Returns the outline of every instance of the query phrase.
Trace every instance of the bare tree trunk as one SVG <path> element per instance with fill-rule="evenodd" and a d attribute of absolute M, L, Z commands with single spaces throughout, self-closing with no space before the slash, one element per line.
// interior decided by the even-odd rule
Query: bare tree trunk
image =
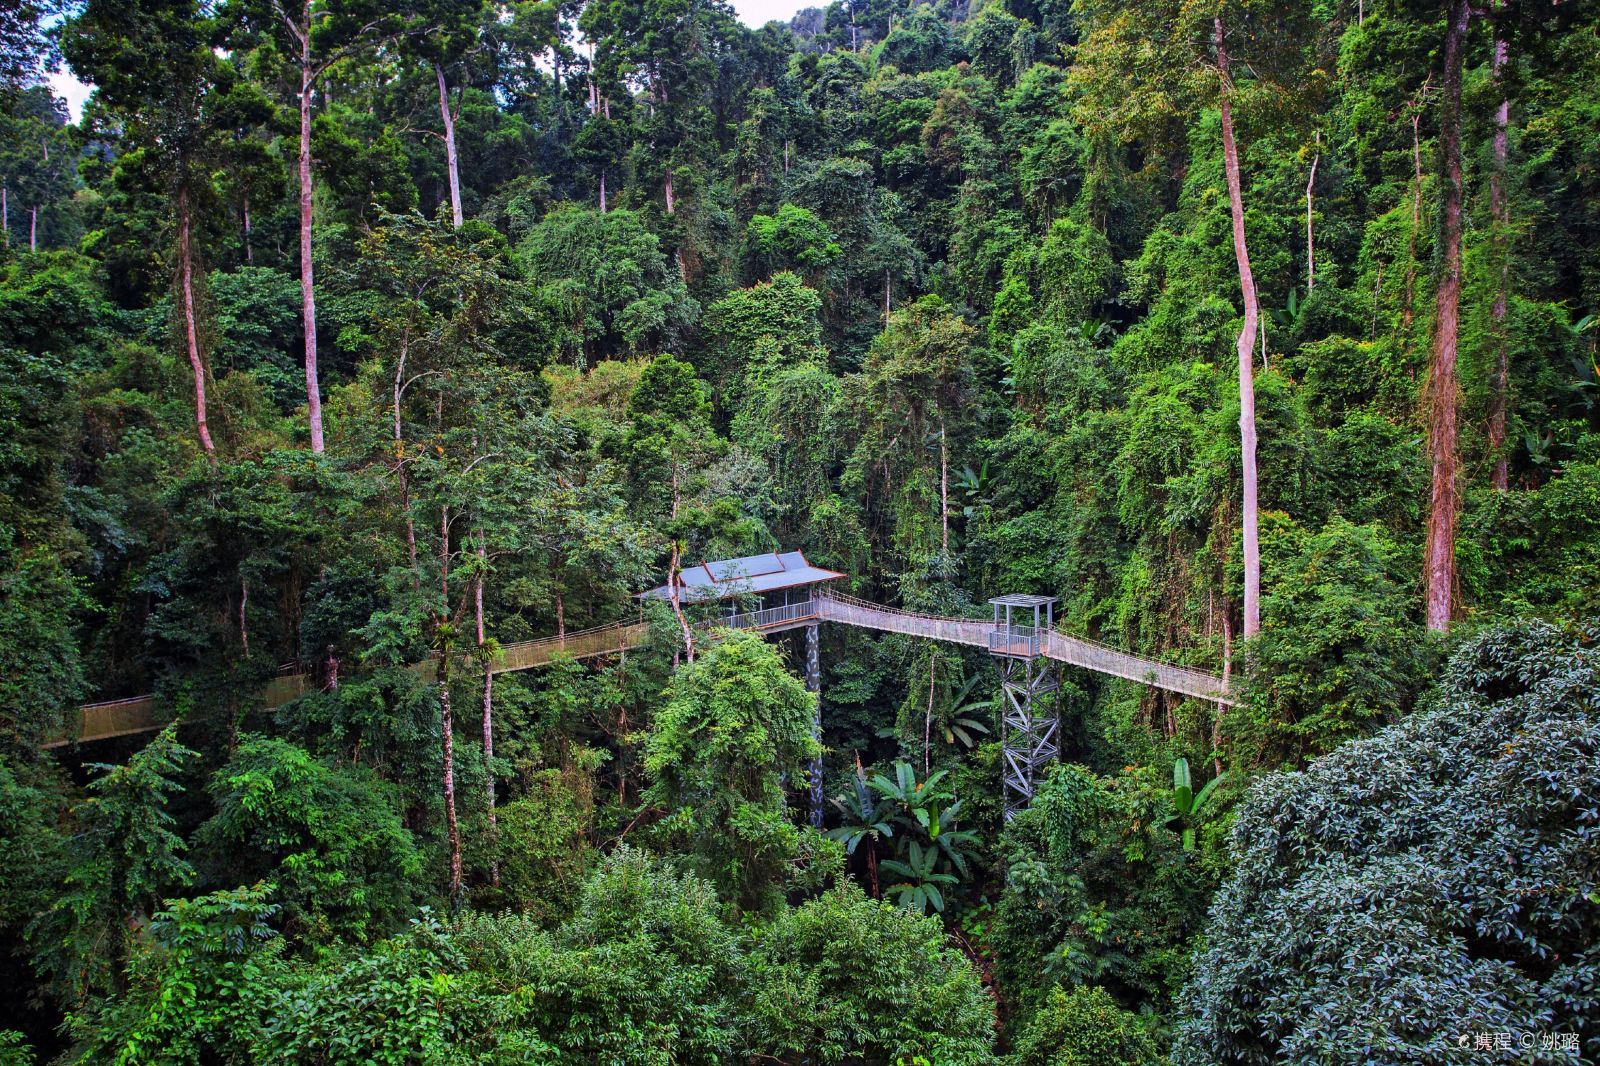
<path fill-rule="evenodd" d="M 890 273 L 886 268 L 884 278 L 884 297 L 883 301 L 884 311 L 884 320 L 886 324 L 891 314 L 891 280 Z"/>
<path fill-rule="evenodd" d="M 925 780 L 929 774 L 931 754 L 931 722 L 935 691 L 937 652 L 930 648 L 930 680 L 925 715 L 923 771 Z"/>
<path fill-rule="evenodd" d="M 7 185 L 0 184 L 0 230 L 3 230 L 4 247 L 9 250 L 10 246 L 9 219 L 9 190 Z"/>
<path fill-rule="evenodd" d="M 409 349 L 409 328 L 403 332 L 392 391 L 392 435 L 396 474 L 404 523 L 408 560 L 415 584 L 417 569 L 417 545 L 414 520 L 411 510 L 406 464 L 401 411 L 404 386 L 403 377 Z"/>
<path fill-rule="evenodd" d="M 556 612 L 557 634 L 558 638 L 565 636 L 565 621 L 564 598 L 562 593 L 558 586 L 555 593 L 555 606 Z"/>
<path fill-rule="evenodd" d="M 1260 314 L 1246 242 L 1239 159 L 1233 128 L 1229 71 L 1221 16 L 1214 18 L 1214 42 L 1221 81 L 1220 104 L 1225 167 L 1232 220 L 1233 241 L 1244 305 L 1245 317 L 1237 342 L 1240 413 L 1242 486 L 1243 490 L 1242 523 L 1244 576 L 1243 635 L 1247 640 L 1258 632 L 1260 624 L 1260 562 L 1258 532 L 1257 448 L 1253 376 L 1253 351 Z"/>
<path fill-rule="evenodd" d="M 438 681 L 438 689 L 441 711 L 443 763 L 443 776 L 442 783 L 445 808 L 450 868 L 450 898 L 453 906 L 461 900 L 463 877 L 462 852 L 455 798 L 453 719 L 447 664 L 449 651 L 447 646 L 441 652 Z"/>
<path fill-rule="evenodd" d="M 240 580 L 241 596 L 238 614 L 242 654 L 245 659 L 251 658 L 247 620 L 247 611 L 249 599 L 249 587 L 247 581 L 242 574 Z"/>
<path fill-rule="evenodd" d="M 1445 40 L 1440 137 L 1443 190 L 1440 233 L 1442 270 L 1439 284 L 1427 389 L 1432 486 L 1425 558 L 1426 611 L 1428 628 L 1439 632 L 1447 629 L 1452 615 L 1455 574 L 1455 530 L 1458 506 L 1457 489 L 1458 380 L 1457 375 L 1458 316 L 1461 284 L 1462 186 L 1460 119 L 1463 55 L 1470 17 L 1469 0 L 1451 0 Z"/>
<path fill-rule="evenodd" d="M 599 176 L 599 209 L 602 214 L 607 213 L 607 201 L 606 178 L 604 169 L 602 169 Z"/>
<path fill-rule="evenodd" d="M 299 106 L 300 134 L 298 161 L 300 262 L 305 375 L 311 448 L 314 453 L 322 453 L 325 447 L 317 360 L 316 312 L 314 292 L 313 255 L 313 197 L 311 144 L 312 94 L 314 82 L 310 40 L 311 13 L 309 0 L 305 0 L 303 20 L 307 32 L 301 41 L 301 76 Z"/>
<path fill-rule="evenodd" d="M 674 540 L 669 563 L 669 600 L 682 632 L 687 661 L 692 663 L 695 659 L 695 652 L 693 632 L 682 609 L 678 585 L 678 571 L 681 563 L 678 543 Z"/>
<path fill-rule="evenodd" d="M 664 193 L 666 213 L 670 216 L 674 214 L 675 208 L 675 200 L 672 168 L 670 166 L 665 169 L 664 182 Z"/>
<path fill-rule="evenodd" d="M 1503 492 L 1508 489 L 1508 460 L 1505 447 L 1509 378 L 1508 371 L 1508 339 L 1506 322 L 1509 279 L 1509 212 L 1506 187 L 1508 151 L 1509 96 L 1505 81 L 1505 69 L 1510 51 L 1503 18 L 1496 18 L 1492 66 L 1493 78 L 1500 88 L 1501 96 L 1494 118 L 1493 149 L 1494 166 L 1490 179 L 1491 206 L 1495 228 L 1494 246 L 1500 269 L 1496 294 L 1491 311 L 1491 332 L 1495 345 L 1495 357 L 1491 378 L 1487 444 L 1494 461 L 1492 484 L 1495 490 Z"/>
<path fill-rule="evenodd" d="M 1306 233 L 1307 255 L 1307 295 L 1313 291 L 1315 274 L 1313 223 L 1313 192 L 1317 168 L 1320 161 L 1320 129 L 1315 135 L 1317 150 L 1311 166 L 1306 187 Z"/>
<path fill-rule="evenodd" d="M 245 262 L 247 266 L 253 266 L 252 226 L 249 202 L 248 191 L 242 194 L 242 218 L 244 253 Z"/>
<path fill-rule="evenodd" d="M 455 115 L 451 109 L 447 84 L 442 66 L 435 65 L 439 95 L 439 104 L 443 124 L 446 153 L 449 192 L 451 203 L 453 224 L 458 229 L 463 223 L 463 212 L 460 192 L 458 162 L 455 132 Z"/>
<path fill-rule="evenodd" d="M 498 837 L 495 777 L 493 767 L 493 665 L 485 658 L 483 665 L 482 736 L 489 835 L 490 874 L 491 885 L 499 886 L 500 880 L 497 853 Z M 486 563 L 486 549 L 481 528 L 478 533 L 477 551 L 479 566 L 474 588 L 476 633 L 477 643 L 480 650 L 486 642 L 485 619 L 483 600 L 483 574 Z"/>
<path fill-rule="evenodd" d="M 38 206 L 35 205 L 30 208 L 30 217 L 29 238 L 30 252 L 37 252 L 37 226 Z"/>
<path fill-rule="evenodd" d="M 1232 642 L 1231 622 L 1225 609 L 1222 619 L 1224 641 L 1222 675 L 1222 683 L 1225 691 L 1229 690 L 1231 679 Z M 1220 756 L 1221 737 L 1226 705 L 1219 701 L 1213 723 L 1212 734 L 1213 758 L 1215 775 L 1220 776 L 1224 769 Z"/>
<path fill-rule="evenodd" d="M 940 487 L 941 509 L 941 551 L 948 555 L 949 547 L 949 511 L 948 458 L 947 441 L 944 420 L 941 412 L 940 421 Z"/>
<path fill-rule="evenodd" d="M 186 349 L 193 376 L 195 398 L 197 431 L 202 446 L 208 457 L 214 456 L 214 445 L 208 428 L 204 365 L 199 346 L 196 311 L 194 303 L 191 229 L 192 223 L 189 193 L 187 187 L 180 186 L 177 193 L 179 280 L 185 330 Z"/>
<path fill-rule="evenodd" d="M 453 906 L 458 905 L 462 897 L 462 851 L 455 797 L 453 718 L 449 679 L 449 669 L 451 650 L 449 636 L 440 640 L 437 679 L 441 716 L 443 765 L 443 790 L 450 861 L 450 899 Z M 450 613 L 448 581 L 449 547 L 449 507 L 441 507 L 439 559 L 441 588 L 443 597 L 440 607 L 439 625 L 442 630 L 448 626 Z"/>
<path fill-rule="evenodd" d="M 669 600 L 682 632 L 687 660 L 692 663 L 695 659 L 695 649 L 692 629 L 683 611 L 679 592 L 680 542 L 673 539 L 669 564 L 668 587 Z M 672 498 L 670 517 L 675 520 L 680 509 L 678 465 L 674 462 L 672 468 L 671 486 Z"/>

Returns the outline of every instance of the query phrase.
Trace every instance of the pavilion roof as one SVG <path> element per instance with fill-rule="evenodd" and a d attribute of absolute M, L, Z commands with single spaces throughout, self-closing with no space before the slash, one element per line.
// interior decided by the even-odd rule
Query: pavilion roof
<path fill-rule="evenodd" d="M 800 551 L 768 553 L 732 559 L 708 561 L 681 570 L 676 576 L 680 601 L 706 602 L 837 580 L 847 575 L 812 565 Z M 670 599 L 668 584 L 638 594 L 640 598 Z"/>

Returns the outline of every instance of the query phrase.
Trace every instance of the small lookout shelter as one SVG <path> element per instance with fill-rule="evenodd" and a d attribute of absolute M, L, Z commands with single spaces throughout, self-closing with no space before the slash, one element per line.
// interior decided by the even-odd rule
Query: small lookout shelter
<path fill-rule="evenodd" d="M 799 550 L 704 562 L 681 570 L 668 578 L 676 587 L 680 603 L 705 603 L 753 597 L 759 599 L 759 609 L 763 610 L 809 602 L 817 585 L 846 577 L 842 573 L 814 566 Z M 671 600 L 671 585 L 665 584 L 638 594 L 641 599 Z M 737 610 L 737 602 L 728 605 Z"/>
<path fill-rule="evenodd" d="M 1028 659 L 1041 657 L 1046 633 L 1053 629 L 1053 608 L 1057 600 L 1053 597 L 1018 593 L 994 597 L 987 602 L 993 606 L 994 628 L 990 635 L 989 645 L 991 654 Z"/>

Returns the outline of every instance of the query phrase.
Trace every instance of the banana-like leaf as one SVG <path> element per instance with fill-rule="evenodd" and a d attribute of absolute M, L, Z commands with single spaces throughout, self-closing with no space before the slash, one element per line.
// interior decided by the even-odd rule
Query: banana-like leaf
<path fill-rule="evenodd" d="M 1193 800 L 1192 781 L 1189 766 L 1185 758 L 1179 757 L 1174 761 L 1173 776 L 1173 791 L 1174 805 L 1180 814 L 1189 815 L 1193 808 Z"/>

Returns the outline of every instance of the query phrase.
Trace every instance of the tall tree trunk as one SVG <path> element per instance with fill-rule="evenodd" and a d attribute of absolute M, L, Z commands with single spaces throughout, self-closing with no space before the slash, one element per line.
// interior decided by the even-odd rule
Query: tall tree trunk
<path fill-rule="evenodd" d="M 1257 443 L 1253 379 L 1253 352 L 1260 315 L 1246 241 L 1239 160 L 1231 113 L 1231 85 L 1221 17 L 1214 18 L 1214 43 L 1221 82 L 1220 103 L 1224 158 L 1232 222 L 1233 242 L 1246 315 L 1237 340 L 1241 443 L 1243 564 L 1244 568 L 1243 636 L 1247 639 L 1257 634 L 1260 624 L 1260 563 L 1258 529 Z"/>
<path fill-rule="evenodd" d="M 692 629 L 682 608 L 679 590 L 679 569 L 681 565 L 681 542 L 673 539 L 669 564 L 668 587 L 669 600 L 682 632 L 687 660 L 692 663 L 695 659 L 695 649 Z M 671 487 L 672 491 L 671 520 L 676 520 L 680 504 L 679 491 L 679 478 L 677 465 L 674 461 L 672 468 Z"/>
<path fill-rule="evenodd" d="M 9 227 L 9 192 L 8 185 L 0 184 L 0 228 L 4 234 L 4 246 L 8 251 L 11 245 Z"/>
<path fill-rule="evenodd" d="M 1507 306 L 1509 279 L 1509 207 L 1506 187 L 1508 152 L 1509 103 L 1505 68 L 1508 60 L 1509 46 L 1503 10 L 1494 21 L 1493 76 L 1501 95 L 1494 119 L 1493 148 L 1494 165 L 1490 179 L 1491 208 L 1495 227 L 1494 248 L 1499 267 L 1498 285 L 1491 311 L 1491 333 L 1495 346 L 1495 357 L 1492 371 L 1487 439 L 1490 454 L 1494 461 L 1492 484 L 1495 490 L 1503 492 L 1508 489 L 1508 458 L 1505 452 L 1506 422 L 1509 383 L 1508 362 Z"/>
<path fill-rule="evenodd" d="M 193 294 L 192 216 L 189 192 L 186 186 L 180 186 L 177 192 L 179 282 L 184 322 L 186 349 L 193 376 L 197 430 L 201 444 L 208 457 L 214 456 L 214 445 L 208 428 L 204 365 L 199 345 L 196 313 Z"/>
<path fill-rule="evenodd" d="M 670 166 L 665 169 L 664 180 L 664 195 L 666 212 L 669 216 L 674 214 L 675 208 L 675 199 L 672 168 Z"/>
<path fill-rule="evenodd" d="M 601 214 L 607 213 L 607 201 L 606 178 L 603 167 L 599 176 L 599 209 Z"/>
<path fill-rule="evenodd" d="M 450 106 L 448 88 L 444 72 L 441 66 L 435 64 L 439 96 L 439 106 L 443 124 L 446 153 L 449 192 L 451 203 L 453 224 L 457 229 L 463 225 L 463 212 L 460 191 L 457 149 L 455 131 L 455 116 Z"/>
<path fill-rule="evenodd" d="M 1307 256 L 1307 296 L 1314 290 L 1315 267 L 1313 225 L 1313 206 L 1314 184 L 1320 157 L 1320 130 L 1315 133 L 1317 148 L 1310 170 L 1306 187 L 1306 234 Z"/>
<path fill-rule="evenodd" d="M 564 596 L 558 586 L 555 592 L 555 604 L 557 631 L 558 638 L 564 638 L 565 634 L 565 621 Z"/>
<path fill-rule="evenodd" d="M 30 252 L 37 252 L 37 228 L 38 206 L 34 205 L 30 209 L 29 246 Z"/>
<path fill-rule="evenodd" d="M 493 665 L 485 658 L 483 664 L 482 738 L 486 791 L 486 805 L 489 831 L 490 883 L 498 887 L 500 880 L 497 853 L 498 837 L 495 777 L 493 767 Z M 486 565 L 486 549 L 481 528 L 478 532 L 477 552 L 479 565 L 474 587 L 476 634 L 477 644 L 481 650 L 486 642 L 485 617 L 483 602 L 484 572 Z"/>
<path fill-rule="evenodd" d="M 303 11 L 305 34 L 300 41 L 299 151 L 298 156 L 300 260 L 302 313 L 304 337 L 304 364 L 311 448 L 314 453 L 324 452 L 324 437 L 317 357 L 316 311 L 314 293 L 313 252 L 313 189 L 311 144 L 312 122 L 312 95 L 315 79 L 310 40 L 311 16 L 310 1 L 306 0 Z"/>
<path fill-rule="evenodd" d="M 462 851 L 455 797 L 453 714 L 450 691 L 449 672 L 451 643 L 447 631 L 440 641 L 437 677 L 441 716 L 443 768 L 443 785 L 450 867 L 450 898 L 452 906 L 458 905 L 462 898 Z M 438 623 L 440 630 L 446 630 L 450 623 L 448 579 L 449 549 L 449 507 L 441 507 L 439 560 L 442 599 Z"/>
<path fill-rule="evenodd" d="M 941 512 L 941 552 L 947 555 L 949 550 L 949 498 L 948 475 L 948 451 L 944 419 L 941 411 L 940 420 L 940 490 Z"/>
<path fill-rule="evenodd" d="M 248 191 L 242 194 L 242 218 L 244 253 L 245 262 L 247 266 L 253 266 L 252 227 Z"/>
<path fill-rule="evenodd" d="M 1453 611 L 1455 528 L 1458 508 L 1457 485 L 1458 384 L 1457 371 L 1458 316 L 1461 285 L 1462 189 L 1460 114 L 1464 51 L 1470 16 L 1469 0 L 1451 0 L 1445 40 L 1440 129 L 1440 157 L 1443 182 L 1440 228 L 1441 268 L 1427 387 L 1427 396 L 1432 483 L 1425 558 L 1426 612 L 1428 628 L 1437 631 L 1447 630 Z"/>
<path fill-rule="evenodd" d="M 409 349 L 409 328 L 403 332 L 392 391 L 392 441 L 409 564 L 413 575 L 413 583 L 417 583 L 417 544 L 414 519 L 411 510 L 402 423 L 402 400 L 404 387 L 403 376 Z"/>

